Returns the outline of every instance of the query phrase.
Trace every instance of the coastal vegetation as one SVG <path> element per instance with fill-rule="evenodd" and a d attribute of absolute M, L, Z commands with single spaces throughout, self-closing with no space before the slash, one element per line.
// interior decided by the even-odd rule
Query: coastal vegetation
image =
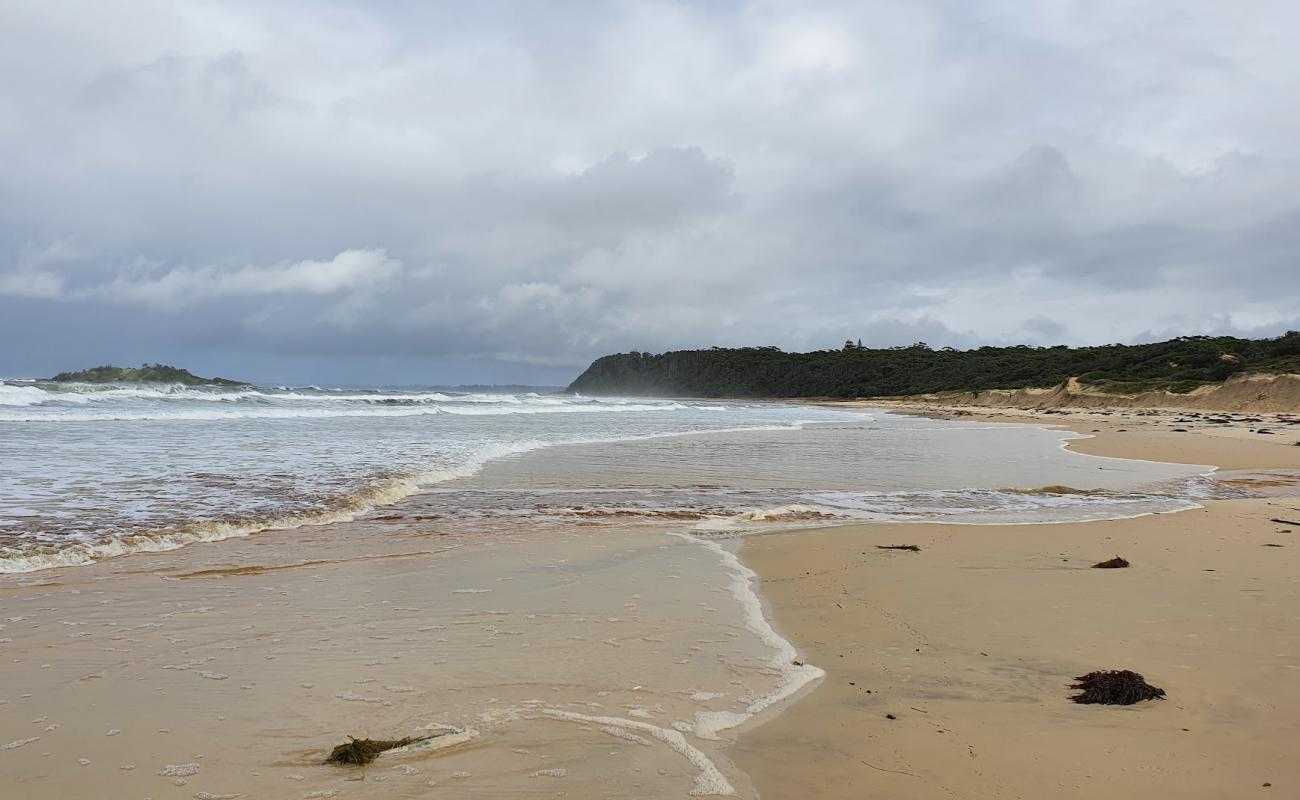
<path fill-rule="evenodd" d="M 1282 336 L 1268 339 L 1192 336 L 1148 344 L 1081 347 L 983 347 L 969 350 L 935 349 L 922 342 L 903 347 L 868 348 L 849 340 L 841 349 L 789 354 L 775 347 L 717 348 L 651 353 L 636 351 L 597 358 L 567 389 L 573 394 L 726 397 L 882 397 L 935 393 L 1056 386 L 1073 377 L 1095 391 L 1128 395 L 1159 389 L 1182 394 L 1243 372 L 1300 373 L 1300 332 L 1291 331 Z"/>
<path fill-rule="evenodd" d="M 138 368 L 130 367 L 100 366 L 73 372 L 62 372 L 50 379 L 53 382 L 103 383 L 160 383 L 190 385 L 244 386 L 249 384 L 219 377 L 209 378 L 197 376 L 185 369 L 161 364 L 145 364 Z"/>

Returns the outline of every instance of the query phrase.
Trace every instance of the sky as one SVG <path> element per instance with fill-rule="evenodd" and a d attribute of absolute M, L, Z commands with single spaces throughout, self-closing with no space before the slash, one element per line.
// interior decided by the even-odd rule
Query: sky
<path fill-rule="evenodd" d="M 9 0 L 0 5 L 0 376 L 38 376 L 99 364 L 175 363 L 195 371 L 268 382 L 333 384 L 568 383 L 592 358 L 611 352 L 754 344 L 809 351 L 860 338 L 866 345 L 1102 344 L 1201 334 L 1277 335 L 1300 324 L 1300 5 L 1292 1 L 933 0 L 622 2 L 212 2 Z"/>

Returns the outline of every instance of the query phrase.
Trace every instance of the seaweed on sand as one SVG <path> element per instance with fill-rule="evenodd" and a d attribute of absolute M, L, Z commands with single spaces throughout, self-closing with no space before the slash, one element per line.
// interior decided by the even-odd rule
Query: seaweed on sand
<path fill-rule="evenodd" d="M 1155 699 L 1164 699 L 1165 691 L 1146 682 L 1141 674 L 1128 670 L 1109 670 L 1105 671 L 1095 671 L 1076 678 L 1070 688 L 1083 691 L 1070 697 L 1073 702 L 1082 704 L 1130 705 L 1141 701 Z"/>
<path fill-rule="evenodd" d="M 325 762 L 331 764 L 356 765 L 365 765 L 373 761 L 383 752 L 434 738 L 433 736 L 409 737 L 397 740 L 383 740 L 359 739 L 349 736 L 350 742 L 335 746 Z"/>
<path fill-rule="evenodd" d="M 921 548 L 917 545 L 876 545 L 877 549 L 894 550 L 900 550 L 914 552 L 920 552 Z"/>
<path fill-rule="evenodd" d="M 1103 569 L 1129 568 L 1130 564 L 1126 559 L 1117 556 L 1111 559 L 1094 564 L 1092 568 Z"/>

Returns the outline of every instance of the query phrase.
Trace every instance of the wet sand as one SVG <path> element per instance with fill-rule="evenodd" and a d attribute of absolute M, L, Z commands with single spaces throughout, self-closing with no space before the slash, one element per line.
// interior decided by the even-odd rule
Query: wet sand
<path fill-rule="evenodd" d="M 639 798 L 753 791 L 699 729 L 681 733 L 674 723 L 703 719 L 725 729 L 729 711 L 773 689 L 772 650 L 743 624 L 735 580 L 714 549 L 658 530 L 571 528 L 532 537 L 525 528 L 493 537 L 443 532 L 430 522 L 404 526 L 391 518 L 412 510 L 399 505 L 382 520 L 322 526 L 114 559 L 85 567 L 0 576 L 0 787 L 5 798 L 368 798 L 561 796 Z M 326 766 L 324 756 L 349 736 L 389 739 L 449 732 L 442 749 L 386 754 L 364 769 Z"/>
<path fill-rule="evenodd" d="M 829 675 L 778 716 L 743 735 L 731 754 L 764 798 L 1152 798 L 1284 797 L 1300 793 L 1300 762 L 1294 757 L 1300 726 L 1300 528 L 1270 519 L 1300 520 L 1300 497 L 1208 501 L 1205 509 L 1108 522 L 1008 526 L 866 525 L 748 538 L 740 554 L 758 574 L 777 627 Z M 1232 469 L 1265 468 L 1269 476 L 1246 478 L 1293 495 L 1300 454 L 1291 437 L 1251 434 L 1249 424 L 1203 430 L 1177 414 L 1050 414 L 997 411 L 977 418 L 1065 425 L 1096 437 L 1071 443 L 1071 448 L 1098 455 L 1211 463 Z M 1133 669 L 1168 692 L 1168 699 L 1127 707 L 1082 706 L 1068 702 L 1070 678 L 1097 669 Z M 1118 554 L 1133 562 L 1128 570 L 1094 570 L 1089 565 Z M 918 544 L 920 553 L 879 550 L 876 545 Z"/>

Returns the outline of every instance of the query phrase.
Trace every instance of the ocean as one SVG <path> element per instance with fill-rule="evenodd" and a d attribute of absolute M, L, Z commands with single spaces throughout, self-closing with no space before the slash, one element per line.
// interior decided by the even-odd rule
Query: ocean
<path fill-rule="evenodd" d="M 694 517 L 700 530 L 743 530 L 751 522 L 930 519 L 969 522 L 1073 520 L 1169 510 L 1185 503 L 1167 481 L 1187 476 L 1187 469 L 1094 460 L 1058 451 L 1062 434 L 1029 427 L 981 426 L 804 405 L 596 398 L 557 395 L 469 393 L 422 389 L 232 388 L 11 383 L 0 384 L 0 572 L 29 571 L 291 527 L 352 519 L 421 491 L 438 492 L 463 521 L 485 517 L 636 517 L 677 522 Z M 601 450 L 559 450 L 545 478 L 510 472 L 464 484 L 488 463 L 548 447 L 620 443 Z M 1111 491 L 1088 495 L 1036 495 L 999 491 L 1052 484 Z"/>

